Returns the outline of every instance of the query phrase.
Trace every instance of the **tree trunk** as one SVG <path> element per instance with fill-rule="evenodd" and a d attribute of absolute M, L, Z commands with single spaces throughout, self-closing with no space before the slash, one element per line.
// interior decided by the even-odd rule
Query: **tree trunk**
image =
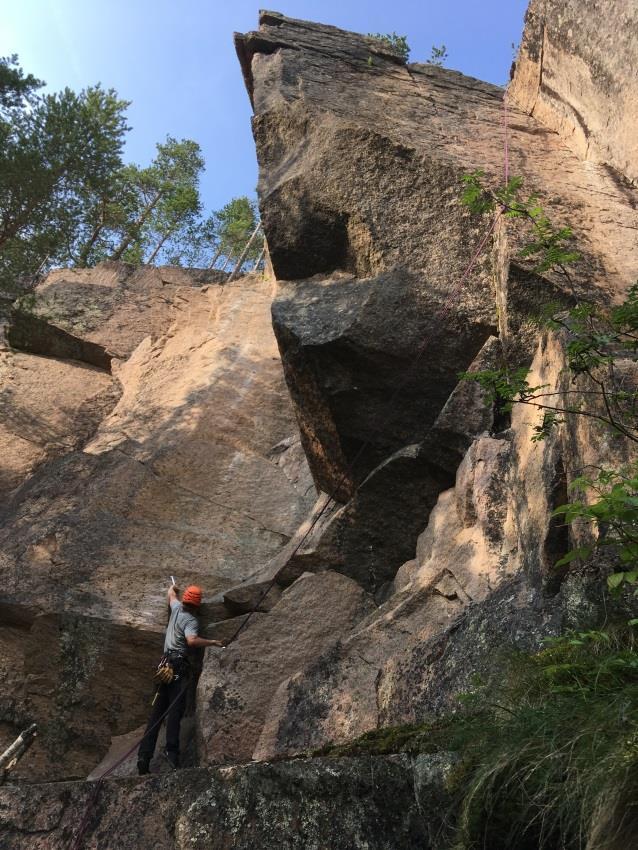
<path fill-rule="evenodd" d="M 237 262 L 227 282 L 233 281 L 241 268 L 256 237 L 261 227 L 261 222 L 258 222 L 255 228 Z"/>
<path fill-rule="evenodd" d="M 82 268 L 86 267 L 89 254 L 104 227 L 104 218 L 100 223 L 96 225 L 89 239 L 82 248 L 79 255 L 77 266 Z"/>
<path fill-rule="evenodd" d="M 156 246 L 151 255 L 147 261 L 146 260 L 147 264 L 152 264 L 155 258 L 168 238 L 170 237 L 177 227 L 178 221 L 164 234 Z"/>
<path fill-rule="evenodd" d="M 223 252 L 224 246 L 223 244 L 220 244 L 207 269 L 213 269 L 215 264 Z"/>
<path fill-rule="evenodd" d="M 141 229 L 153 210 L 164 195 L 164 190 L 160 190 L 146 207 L 131 229 L 126 234 L 112 255 L 110 259 L 115 260 L 120 260 L 124 252 L 139 234 Z"/>
<path fill-rule="evenodd" d="M 265 246 L 261 251 L 255 263 L 254 270 L 258 270 L 260 264 L 264 258 L 265 254 Z"/>

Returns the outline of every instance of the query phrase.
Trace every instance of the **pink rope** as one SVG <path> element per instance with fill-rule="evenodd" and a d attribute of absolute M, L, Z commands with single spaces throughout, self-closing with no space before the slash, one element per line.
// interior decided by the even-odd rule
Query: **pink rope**
<path fill-rule="evenodd" d="M 505 184 L 507 185 L 509 181 L 509 153 L 508 130 L 508 119 L 507 96 L 507 92 L 505 92 L 503 98 L 503 112 L 504 134 L 504 172 Z"/>

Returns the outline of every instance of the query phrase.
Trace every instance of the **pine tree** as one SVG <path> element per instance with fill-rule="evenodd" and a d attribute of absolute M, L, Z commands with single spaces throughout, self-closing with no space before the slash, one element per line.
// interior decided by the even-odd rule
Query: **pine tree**
<path fill-rule="evenodd" d="M 73 260 L 78 221 L 82 219 L 88 196 L 104 192 L 121 166 L 121 154 L 126 127 L 125 113 L 128 103 L 118 98 L 116 92 L 95 86 L 76 94 L 68 88 L 57 94 L 42 95 L 38 91 L 42 84 L 30 75 L 25 76 L 14 57 L 0 60 L 0 284 L 4 290 L 14 291 L 43 264 L 62 264 Z"/>
<path fill-rule="evenodd" d="M 167 211 L 172 209 L 174 215 L 179 215 L 178 210 L 183 210 L 189 205 L 199 207 L 198 182 L 204 163 L 199 145 L 191 140 L 178 141 L 168 136 L 166 142 L 157 146 L 157 156 L 148 168 L 140 169 L 135 166 L 129 166 L 128 176 L 138 200 L 136 212 L 125 226 L 122 238 L 112 254 L 112 259 L 126 259 L 126 254 L 144 257 L 153 232 L 153 214 L 157 219 L 163 209 Z"/>

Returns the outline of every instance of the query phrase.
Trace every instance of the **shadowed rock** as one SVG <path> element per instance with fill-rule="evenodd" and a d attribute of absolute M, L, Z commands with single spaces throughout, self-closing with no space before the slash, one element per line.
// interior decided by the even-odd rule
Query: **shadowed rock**
<path fill-rule="evenodd" d="M 365 757 L 338 760 L 324 759 L 272 765 L 253 765 L 215 770 L 184 770 L 162 777 L 116 780 L 104 783 L 84 837 L 87 843 L 126 850 L 150 847 L 163 850 L 253 850 L 257 846 L 266 850 L 325 848 L 332 850 L 433 850 L 435 834 L 441 826 L 441 810 L 448 797 L 444 787 L 452 762 L 444 756 L 425 755 L 414 758 L 403 756 Z M 34 788 L 0 787 L 0 824 L 4 850 L 41 850 L 45 841 L 48 847 L 66 847 L 76 834 L 94 789 L 94 783 L 55 783 Z"/>
<path fill-rule="evenodd" d="M 323 650 L 343 639 L 374 606 L 367 594 L 352 580 L 332 571 L 302 577 L 283 593 L 279 602 L 268 614 L 255 614 L 234 644 L 209 656 L 200 680 L 198 702 L 200 757 L 203 763 L 249 761 L 260 734 L 270 700 L 281 682 Z"/>

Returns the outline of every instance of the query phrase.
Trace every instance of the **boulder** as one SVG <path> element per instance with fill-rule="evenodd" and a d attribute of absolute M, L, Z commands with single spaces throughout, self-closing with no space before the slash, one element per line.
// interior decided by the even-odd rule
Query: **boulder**
<path fill-rule="evenodd" d="M 224 593 L 223 598 L 225 605 L 233 616 L 244 614 L 253 611 L 269 611 L 276 605 L 281 596 L 282 590 L 278 585 L 271 582 L 257 582 L 232 588 Z"/>
<path fill-rule="evenodd" d="M 86 345 L 93 344 L 107 348 L 111 355 L 125 360 L 148 335 L 155 341 L 165 333 L 168 325 L 183 310 L 188 298 L 183 291 L 212 285 L 215 290 L 225 282 L 227 276 L 217 271 L 168 267 L 138 266 L 119 261 L 106 261 L 93 268 L 59 269 L 51 271 L 35 290 L 32 314 L 84 341 Z"/>
<path fill-rule="evenodd" d="M 94 783 L 65 782 L 26 787 L 8 786 L 0 787 L 0 824 L 4 850 L 35 850 L 70 846 L 87 811 L 89 816 L 83 840 L 87 846 L 136 850 L 149 847 L 163 850 L 252 850 L 257 846 L 266 850 L 321 850 L 328 847 L 332 850 L 434 850 L 436 837 L 442 825 L 442 811 L 449 798 L 444 786 L 450 770 L 450 760 L 437 755 L 422 755 L 413 760 L 406 756 L 373 756 L 338 759 L 318 759 L 268 765 L 250 765 L 221 769 L 184 770 L 164 776 L 109 780 L 101 786 L 96 800 Z"/>
<path fill-rule="evenodd" d="M 373 602 L 355 581 L 334 572 L 329 571 L 302 577 L 285 590 L 276 606 L 268 614 L 255 614 L 235 642 L 224 650 L 216 650 L 207 656 L 198 691 L 199 754 L 204 764 L 244 761 L 249 760 L 261 733 L 269 703 L 281 682 L 325 650 L 336 645 L 348 635 L 359 621 L 374 608 Z"/>
<path fill-rule="evenodd" d="M 458 381 L 458 373 L 467 369 L 497 324 L 488 309 L 489 296 L 470 313 L 462 307 L 448 322 L 441 319 L 444 295 L 424 277 L 398 270 L 362 280 L 342 276 L 329 279 L 282 284 L 273 305 L 273 323 L 291 396 L 296 405 L 304 446 L 318 487 L 344 501 L 355 478 L 358 484 L 363 476 L 396 451 L 423 438 Z"/>

